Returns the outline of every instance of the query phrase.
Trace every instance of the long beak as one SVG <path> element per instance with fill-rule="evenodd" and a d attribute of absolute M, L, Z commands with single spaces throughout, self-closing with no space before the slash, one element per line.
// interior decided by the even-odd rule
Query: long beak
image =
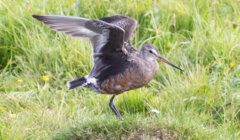
<path fill-rule="evenodd" d="M 161 56 L 158 56 L 159 60 L 177 69 L 183 72 L 184 70 L 178 67 L 166 59 Z"/>

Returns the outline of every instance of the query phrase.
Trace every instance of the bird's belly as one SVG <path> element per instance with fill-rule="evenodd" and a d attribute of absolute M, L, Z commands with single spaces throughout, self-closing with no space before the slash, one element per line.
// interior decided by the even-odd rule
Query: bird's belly
<path fill-rule="evenodd" d="M 102 93 L 111 94 L 118 94 L 128 90 L 135 89 L 141 87 L 145 85 L 152 79 L 154 75 L 149 75 L 146 73 L 140 72 L 142 71 L 135 70 L 132 68 L 127 68 L 123 73 L 119 73 L 115 75 L 113 75 L 107 78 L 100 84 L 100 88 Z"/>

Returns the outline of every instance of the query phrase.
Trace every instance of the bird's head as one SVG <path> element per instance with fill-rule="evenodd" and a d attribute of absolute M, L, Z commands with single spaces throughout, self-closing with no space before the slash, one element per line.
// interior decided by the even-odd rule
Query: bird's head
<path fill-rule="evenodd" d="M 144 44 L 141 49 L 141 53 L 143 54 L 146 59 L 150 59 L 158 61 L 161 61 L 179 70 L 183 71 L 183 70 L 172 63 L 166 59 L 162 56 L 160 54 L 156 47 L 150 44 Z"/>

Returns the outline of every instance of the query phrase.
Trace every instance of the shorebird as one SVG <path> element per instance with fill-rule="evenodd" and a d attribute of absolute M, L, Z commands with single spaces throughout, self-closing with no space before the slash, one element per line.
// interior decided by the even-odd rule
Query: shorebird
<path fill-rule="evenodd" d="M 142 87 L 150 82 L 149 81 L 153 79 L 159 67 L 158 60 L 166 63 L 173 67 L 183 71 L 182 69 L 173 64 L 162 56 L 160 54 L 156 47 L 150 44 L 144 44 L 139 51 L 131 43 L 130 39 L 136 27 L 137 23 L 135 19 L 125 16 L 116 15 L 116 16 L 105 17 L 100 19 L 90 19 L 70 16 L 48 15 L 33 15 L 37 20 L 41 21 L 54 30 L 77 37 L 85 37 L 90 39 L 93 47 L 93 51 L 94 65 L 89 74 L 83 77 L 72 80 L 67 83 L 70 90 L 79 87 L 87 87 L 98 93 L 114 95 L 110 99 L 109 105 L 112 111 L 123 121 L 123 118 L 114 104 L 114 98 L 123 92 Z"/>

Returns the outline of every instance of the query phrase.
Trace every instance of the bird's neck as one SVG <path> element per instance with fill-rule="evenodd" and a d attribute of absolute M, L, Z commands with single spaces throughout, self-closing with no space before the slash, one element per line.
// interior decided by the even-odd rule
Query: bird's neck
<path fill-rule="evenodd" d="M 154 68 L 158 69 L 158 62 L 156 58 L 154 57 L 149 56 L 144 50 L 140 50 L 139 54 L 142 60 L 145 61 L 146 65 L 148 65 L 148 66 L 153 68 L 154 66 Z"/>
<path fill-rule="evenodd" d="M 140 56 L 140 57 L 144 58 L 147 57 L 145 52 L 144 52 L 142 48 L 139 52 Z"/>

